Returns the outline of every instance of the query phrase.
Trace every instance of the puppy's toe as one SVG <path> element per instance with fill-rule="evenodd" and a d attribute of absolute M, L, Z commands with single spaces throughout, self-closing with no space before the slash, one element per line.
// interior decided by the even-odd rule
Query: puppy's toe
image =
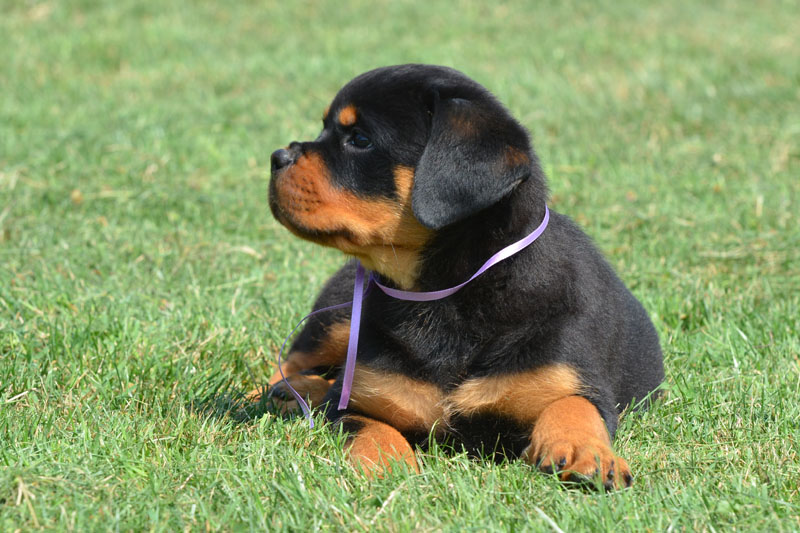
<path fill-rule="evenodd" d="M 610 490 L 628 487 L 632 484 L 633 479 L 628 465 L 625 459 L 614 454 L 613 450 L 603 443 L 588 443 L 579 449 L 576 459 L 573 464 L 567 467 L 562 479 L 568 481 L 584 484 L 598 488 L 602 485 L 606 490 Z"/>
<path fill-rule="evenodd" d="M 525 458 L 527 462 L 538 465 L 539 469 L 547 473 L 557 473 L 562 481 L 592 488 L 603 488 L 610 490 L 628 487 L 632 484 L 633 479 L 627 462 L 613 452 L 610 446 L 599 440 L 588 437 L 583 440 L 570 441 L 566 440 L 538 443 L 525 451 Z"/>

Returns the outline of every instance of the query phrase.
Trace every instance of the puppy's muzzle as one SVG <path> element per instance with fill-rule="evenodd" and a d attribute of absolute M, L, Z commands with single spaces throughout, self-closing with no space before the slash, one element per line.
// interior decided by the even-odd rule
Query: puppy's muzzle
<path fill-rule="evenodd" d="M 289 170 L 299 160 L 303 153 L 302 144 L 297 142 L 291 142 L 288 147 L 279 149 L 273 152 L 270 159 L 271 165 L 271 177 L 269 185 L 269 204 L 272 212 L 276 219 L 285 225 L 287 224 L 286 209 L 282 205 L 285 200 L 281 200 L 278 191 L 278 183 L 283 182 L 287 179 L 291 179 Z"/>

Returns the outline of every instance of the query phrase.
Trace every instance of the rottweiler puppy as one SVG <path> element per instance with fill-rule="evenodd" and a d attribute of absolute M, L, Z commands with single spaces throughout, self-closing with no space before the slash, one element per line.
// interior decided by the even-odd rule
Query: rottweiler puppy
<path fill-rule="evenodd" d="M 499 457 L 518 457 L 565 480 L 599 483 L 610 489 L 631 485 L 629 464 L 611 448 L 621 408 L 649 398 L 663 380 L 662 354 L 657 334 L 643 307 L 626 288 L 590 240 L 569 218 L 552 211 L 547 229 L 533 244 L 493 267 L 452 296 L 432 302 L 402 301 L 372 289 L 365 296 L 352 393 L 346 410 L 336 407 L 342 391 L 341 373 L 350 331 L 350 309 L 341 309 L 313 316 L 295 339 L 281 368 L 291 385 L 348 433 L 348 455 L 354 463 L 375 475 L 398 459 L 417 469 L 414 449 L 424 448 L 431 438 L 450 440 L 473 453 Z M 412 291 L 432 291 L 451 287 L 468 279 L 493 253 L 531 233 L 544 219 L 549 190 L 527 132 L 485 88 L 453 68 L 412 64 L 375 69 L 355 78 L 341 89 L 324 113 L 322 133 L 312 142 L 294 142 L 272 154 L 269 205 L 276 219 L 297 236 L 343 252 L 368 267 L 385 286 Z M 325 284 L 313 308 L 318 309 L 352 299 L 356 262 L 351 259 Z M 272 396 L 289 400 L 285 382 L 278 373 L 270 381 Z"/>

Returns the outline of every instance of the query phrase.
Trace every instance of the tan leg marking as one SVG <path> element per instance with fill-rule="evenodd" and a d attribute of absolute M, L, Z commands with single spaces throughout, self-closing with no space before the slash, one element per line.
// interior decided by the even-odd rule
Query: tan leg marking
<path fill-rule="evenodd" d="M 300 410 L 298 403 L 286 387 L 285 383 L 288 382 L 295 390 L 312 408 L 321 404 L 330 387 L 335 380 L 316 375 L 309 375 L 295 374 L 273 386 L 281 389 L 280 395 L 273 395 L 272 400 L 280 413 L 290 413 Z M 268 394 L 271 388 L 261 387 L 249 392 L 246 397 L 249 402 L 258 402 L 264 394 Z"/>
<path fill-rule="evenodd" d="M 443 415 L 442 393 L 436 386 L 409 378 L 399 374 L 382 372 L 357 364 L 355 372 L 349 405 L 354 409 L 371 417 L 385 422 L 402 431 L 429 431 Z"/>
<path fill-rule="evenodd" d="M 554 364 L 533 370 L 514 374 L 470 379 L 466 381 L 447 397 L 447 411 L 449 415 L 461 415 L 468 416 L 481 413 L 494 413 L 509 417 L 521 423 L 533 424 L 545 408 L 557 400 L 578 393 L 580 386 L 580 382 L 574 370 L 566 365 Z"/>
<path fill-rule="evenodd" d="M 405 462 L 414 472 L 419 472 L 419 467 L 416 460 L 414 452 L 407 440 L 394 428 L 382 422 L 366 417 L 355 415 L 348 415 L 343 421 L 352 421 L 361 426 L 353 436 L 348 439 L 347 448 L 348 459 L 357 467 L 361 469 L 367 477 L 382 477 L 384 473 L 391 472 L 391 462 Z"/>
<path fill-rule="evenodd" d="M 632 479 L 630 469 L 626 461 L 613 452 L 606 426 L 596 407 L 585 398 L 578 396 L 570 396 L 556 401 L 543 410 L 533 429 L 530 446 L 523 452 L 523 459 L 530 464 L 539 466 L 543 471 L 550 472 L 557 471 L 563 481 L 574 481 L 597 480 L 608 489 L 630 486 Z"/>
<path fill-rule="evenodd" d="M 311 352 L 292 351 L 282 364 L 283 376 L 287 377 L 319 366 L 335 366 L 343 364 L 346 356 L 346 351 L 349 339 L 350 319 L 332 324 L 327 328 L 325 338 L 321 340 L 319 345 L 315 351 Z M 280 372 L 275 372 L 268 382 L 273 385 L 283 379 Z"/>

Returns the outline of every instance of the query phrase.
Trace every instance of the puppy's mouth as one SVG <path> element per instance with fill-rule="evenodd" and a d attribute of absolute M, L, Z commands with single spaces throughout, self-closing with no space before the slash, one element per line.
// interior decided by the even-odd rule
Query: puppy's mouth
<path fill-rule="evenodd" d="M 415 219 L 410 209 L 410 194 L 403 194 L 400 198 L 364 197 L 351 191 L 333 186 L 319 156 L 307 153 L 291 166 L 273 174 L 270 183 L 269 203 L 272 213 L 278 221 L 298 237 L 326 246 L 336 248 L 349 255 L 357 257 L 366 267 L 379 272 L 405 288 L 413 288 L 419 268 L 420 253 L 431 233 Z M 413 170 L 407 170 L 413 176 Z"/>
<path fill-rule="evenodd" d="M 275 219 L 294 234 L 302 238 L 312 237 L 316 232 L 302 225 L 293 215 L 293 208 L 297 205 L 293 202 L 283 203 L 277 191 L 277 182 L 280 178 L 273 174 L 269 186 L 269 207 Z"/>
<path fill-rule="evenodd" d="M 298 237 L 323 245 L 339 248 L 350 254 L 353 249 L 365 244 L 347 226 L 346 209 L 337 209 L 336 203 L 329 206 L 324 194 L 320 194 L 319 182 L 324 179 L 323 193 L 331 191 L 327 179 L 290 169 L 274 173 L 270 181 L 269 203 L 272 214 L 280 223 Z"/>
<path fill-rule="evenodd" d="M 346 253 L 354 253 L 351 251 L 358 248 L 357 239 L 353 233 L 346 229 L 323 229 L 308 227 L 301 221 L 301 217 L 295 215 L 296 210 L 292 208 L 296 205 L 290 202 L 285 209 L 282 203 L 277 199 L 277 195 L 272 191 L 273 187 L 271 186 L 269 201 L 271 211 L 276 220 L 289 230 L 292 234 L 303 239 L 325 246 L 337 248 Z"/>

